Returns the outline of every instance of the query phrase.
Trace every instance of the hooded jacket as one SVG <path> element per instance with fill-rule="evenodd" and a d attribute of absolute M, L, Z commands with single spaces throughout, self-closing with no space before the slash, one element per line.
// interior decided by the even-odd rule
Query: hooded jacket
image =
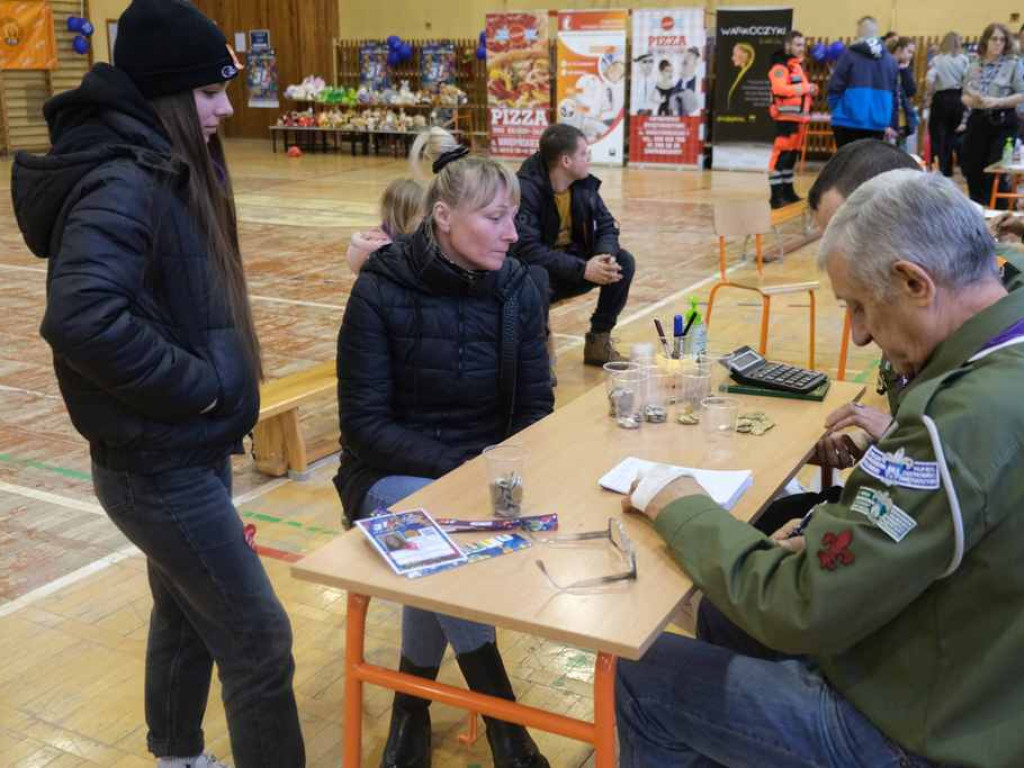
<path fill-rule="evenodd" d="M 336 484 L 348 520 L 357 519 L 365 494 L 376 481 L 390 474 L 437 478 L 552 412 L 553 399 L 545 340 L 546 286 L 539 286 L 530 269 L 509 257 L 499 271 L 474 274 L 458 270 L 439 253 L 426 220 L 413 235 L 401 238 L 379 250 L 364 264 L 347 304 L 338 340 L 338 399 L 343 451 Z M 518 298 L 518 347 L 513 414 L 509 425 L 507 401 L 501 395 L 500 372 L 503 306 L 513 295 Z"/>
<path fill-rule="evenodd" d="M 12 170 L 12 196 L 17 220 L 27 245 L 36 256 L 48 260 L 47 304 L 40 332 L 52 348 L 55 371 L 72 423 L 90 443 L 93 460 L 108 469 L 150 473 L 217 462 L 241 447 L 241 439 L 257 421 L 260 395 L 223 298 L 215 289 L 204 238 L 187 212 L 188 165 L 174 153 L 156 114 L 125 73 L 101 63 L 87 74 L 78 89 L 59 95 L 44 106 L 53 149 L 43 157 L 18 152 Z"/>
<path fill-rule="evenodd" d="M 560 221 L 547 167 L 539 153 L 535 153 L 523 163 L 518 173 L 521 189 L 521 201 L 516 223 L 519 240 L 514 247 L 515 256 L 528 264 L 546 268 L 552 279 L 572 283 L 583 282 L 587 259 L 598 254 L 615 254 L 619 253 L 618 226 L 599 194 L 601 181 L 592 175 L 574 182 L 570 187 L 571 196 L 572 242 L 569 251 L 556 249 Z"/>
<path fill-rule="evenodd" d="M 899 81 L 898 68 L 894 58 L 885 49 L 879 38 L 865 38 L 851 45 L 839 59 L 829 81 L 828 90 L 828 102 L 833 126 L 877 132 L 898 127 Z"/>

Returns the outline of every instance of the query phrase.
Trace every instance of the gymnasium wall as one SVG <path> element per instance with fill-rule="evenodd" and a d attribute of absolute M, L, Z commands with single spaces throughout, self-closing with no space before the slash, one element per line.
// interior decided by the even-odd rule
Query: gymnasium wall
<path fill-rule="evenodd" d="M 89 4 L 90 10 L 90 19 L 96 28 L 93 37 L 93 62 L 109 62 L 107 32 L 107 20 L 116 21 L 128 6 L 128 0 L 90 0 Z"/>
<path fill-rule="evenodd" d="M 596 8 L 637 8 L 704 5 L 713 11 L 717 7 L 761 5 L 750 0 L 695 0 L 691 2 L 675 0 L 631 0 L 627 2 L 612 0 L 564 0 L 546 5 L 530 0 L 387 0 L 387 13 L 382 15 L 380 0 L 339 0 L 340 38 L 382 38 L 394 34 L 409 38 L 474 38 L 483 27 L 486 12 L 509 10 Z M 955 27 L 963 34 L 977 36 L 988 22 L 997 20 L 1010 23 L 1014 32 L 1024 20 L 1024 3 L 1019 0 L 993 0 L 972 4 L 957 0 L 862 0 L 839 2 L 823 0 L 795 0 L 770 4 L 795 8 L 795 25 L 806 34 L 818 37 L 840 37 L 854 34 L 856 20 L 865 14 L 877 17 L 883 31 L 893 28 L 906 35 L 941 35 Z M 1011 13 L 1022 12 L 1022 21 L 1010 22 Z"/>

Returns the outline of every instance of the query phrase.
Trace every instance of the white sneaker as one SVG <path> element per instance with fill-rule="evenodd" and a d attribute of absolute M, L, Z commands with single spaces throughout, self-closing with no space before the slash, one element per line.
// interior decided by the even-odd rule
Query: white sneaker
<path fill-rule="evenodd" d="M 211 755 L 205 754 L 199 756 L 188 758 L 158 758 L 157 768 L 230 768 L 227 764 L 221 762 Z"/>

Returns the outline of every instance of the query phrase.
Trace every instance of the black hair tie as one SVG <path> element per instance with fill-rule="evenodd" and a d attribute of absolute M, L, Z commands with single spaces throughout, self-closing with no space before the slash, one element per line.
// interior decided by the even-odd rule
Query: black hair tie
<path fill-rule="evenodd" d="M 442 153 L 438 159 L 433 162 L 432 169 L 435 175 L 441 172 L 446 166 L 470 154 L 470 149 L 466 146 L 461 144 L 453 148 Z"/>

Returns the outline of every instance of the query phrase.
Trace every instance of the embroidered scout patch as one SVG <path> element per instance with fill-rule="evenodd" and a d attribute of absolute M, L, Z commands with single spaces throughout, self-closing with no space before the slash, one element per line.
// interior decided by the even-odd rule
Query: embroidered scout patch
<path fill-rule="evenodd" d="M 935 490 L 940 488 L 939 470 L 937 462 L 916 460 L 907 455 L 903 447 L 894 453 L 881 451 L 877 446 L 871 446 L 858 465 L 861 470 L 889 486 L 896 485 L 907 488 L 921 490 Z"/>
<path fill-rule="evenodd" d="M 821 548 L 817 554 L 821 569 L 833 571 L 840 565 L 851 565 L 855 559 L 854 553 L 849 550 L 853 536 L 853 530 L 847 529 L 836 534 L 829 532 L 824 534 L 821 541 Z"/>
<path fill-rule="evenodd" d="M 897 543 L 901 541 L 917 524 L 915 520 L 899 507 L 895 505 L 889 493 L 871 488 L 860 488 L 851 505 L 851 509 L 866 516 L 879 528 Z"/>

